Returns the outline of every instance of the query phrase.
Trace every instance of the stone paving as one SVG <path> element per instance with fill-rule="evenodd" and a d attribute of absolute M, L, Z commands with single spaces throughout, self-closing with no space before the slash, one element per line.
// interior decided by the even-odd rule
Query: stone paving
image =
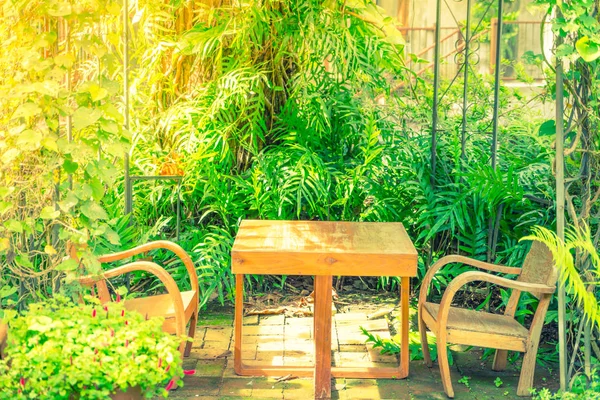
<path fill-rule="evenodd" d="M 301 378 L 278 382 L 277 378 L 253 377 L 238 377 L 233 370 L 233 316 L 220 314 L 206 314 L 201 317 L 190 357 L 184 360 L 184 369 L 195 369 L 195 374 L 184 377 L 184 386 L 171 393 L 170 397 L 177 399 L 313 399 L 313 379 Z M 312 365 L 314 354 L 312 344 L 312 318 L 293 318 L 276 315 L 272 316 L 249 316 L 244 318 L 243 359 L 259 361 L 273 365 Z M 404 380 L 380 379 L 333 379 L 332 384 L 332 399 L 446 399 L 442 386 L 437 365 L 430 369 L 419 359 L 410 362 L 410 376 Z M 471 349 L 467 351 L 453 351 L 454 364 L 451 368 L 456 399 L 515 399 L 518 379 L 518 362 L 500 373 L 490 370 L 492 356 L 481 362 L 482 349 Z M 332 360 L 335 366 L 397 366 L 397 357 L 388 355 L 381 355 L 379 350 L 365 344 L 366 338 L 360 331 L 360 326 L 383 338 L 390 338 L 390 330 L 387 318 L 368 320 L 365 313 L 353 312 L 334 315 L 332 334 Z M 539 367 L 536 373 L 535 388 L 548 387 L 553 390 L 557 389 L 557 378 L 546 368 Z M 411 335 L 416 335 L 414 328 Z"/>

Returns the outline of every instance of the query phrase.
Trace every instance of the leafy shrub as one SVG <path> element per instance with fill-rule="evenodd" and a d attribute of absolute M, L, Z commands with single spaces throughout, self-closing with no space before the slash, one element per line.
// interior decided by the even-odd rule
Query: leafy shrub
<path fill-rule="evenodd" d="M 140 387 L 144 396 L 168 395 L 164 388 L 169 380 L 183 377 L 179 348 L 180 338 L 162 332 L 163 318 L 147 319 L 137 312 L 125 310 L 123 303 L 112 302 L 102 305 L 96 299 L 88 298 L 86 304 L 75 304 L 59 294 L 51 300 L 30 305 L 29 311 L 19 315 L 14 312 L 5 312 L 4 320 L 9 326 L 9 335 L 5 359 L 0 360 L 0 399 L 48 398 L 57 399 L 70 399 L 74 396 L 89 399 L 104 399 L 117 390 Z"/>

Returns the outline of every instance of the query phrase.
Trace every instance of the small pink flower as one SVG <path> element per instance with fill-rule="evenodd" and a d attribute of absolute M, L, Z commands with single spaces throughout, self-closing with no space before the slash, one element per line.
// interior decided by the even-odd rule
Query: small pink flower
<path fill-rule="evenodd" d="M 158 368 L 160 368 L 162 365 L 162 358 L 159 358 L 158 364 Z"/>
<path fill-rule="evenodd" d="M 128 321 L 126 319 L 125 324 L 126 325 L 128 325 Z"/>
<path fill-rule="evenodd" d="M 116 301 L 118 304 L 121 300 L 121 297 L 119 293 L 117 293 L 116 297 Z"/>
<path fill-rule="evenodd" d="M 25 385 L 25 381 L 23 377 L 21 377 L 19 381 L 19 383 L 23 388 Z"/>
<path fill-rule="evenodd" d="M 174 387 L 175 383 L 175 378 L 174 378 L 170 380 L 165 389 L 168 391 L 172 389 Z"/>
<path fill-rule="evenodd" d="M 125 312 L 124 308 L 121 312 L 121 316 L 124 317 Z"/>
<path fill-rule="evenodd" d="M 96 317 L 97 312 L 95 308 L 94 308 L 92 312 L 92 317 Z"/>
<path fill-rule="evenodd" d="M 166 369 L 165 367 L 165 372 L 168 372 L 170 369 L 170 365 L 167 365 Z"/>
<path fill-rule="evenodd" d="M 183 371 L 185 375 L 191 375 L 195 374 L 196 370 L 185 370 Z"/>
<path fill-rule="evenodd" d="M 104 311 L 108 312 L 108 308 L 106 305 L 103 307 Z"/>

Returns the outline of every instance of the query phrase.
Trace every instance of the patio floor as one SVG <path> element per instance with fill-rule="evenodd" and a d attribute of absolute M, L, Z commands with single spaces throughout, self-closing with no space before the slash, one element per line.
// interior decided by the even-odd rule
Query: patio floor
<path fill-rule="evenodd" d="M 177 399 L 237 399 L 241 398 L 262 399 L 309 399 L 313 397 L 313 380 L 309 378 L 298 378 L 280 381 L 276 378 L 254 377 L 238 377 L 233 371 L 233 318 L 231 314 L 205 314 L 201 316 L 191 356 L 184 360 L 184 369 L 195 369 L 195 374 L 184 377 L 184 386 L 171 393 L 169 397 Z M 313 361 L 312 332 L 312 318 L 287 317 L 283 315 L 257 316 L 244 317 L 243 358 L 275 365 L 311 365 Z M 404 380 L 378 379 L 334 379 L 332 383 L 332 399 L 445 399 L 437 364 L 431 369 L 426 367 L 421 359 L 410 362 L 410 376 Z M 482 349 L 473 348 L 467 351 L 453 351 L 454 364 L 451 368 L 456 399 L 511 399 L 516 397 L 520 358 L 504 372 L 491 371 L 492 355 L 486 361 L 481 361 Z M 390 325 L 386 318 L 368 319 L 365 312 L 353 311 L 345 313 L 338 313 L 333 317 L 332 346 L 332 363 L 341 366 L 388 366 L 397 365 L 396 356 L 381 355 L 379 350 L 365 344 L 366 338 L 360 331 L 360 326 L 383 338 L 390 338 Z M 535 377 L 535 388 L 557 389 L 557 372 L 538 366 Z M 410 335 L 416 335 L 416 327 Z M 393 321 L 391 331 L 395 333 Z"/>

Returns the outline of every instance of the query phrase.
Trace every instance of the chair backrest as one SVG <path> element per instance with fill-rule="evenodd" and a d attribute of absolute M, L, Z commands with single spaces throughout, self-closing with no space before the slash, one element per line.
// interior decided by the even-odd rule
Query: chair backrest
<path fill-rule="evenodd" d="M 553 256 L 549 248 L 543 243 L 537 241 L 533 241 L 531 248 L 524 261 L 521 273 L 517 280 L 530 283 L 545 284 L 553 287 L 556 283 L 558 274 L 554 264 Z M 538 297 L 540 296 L 536 293 L 532 293 Z"/>

